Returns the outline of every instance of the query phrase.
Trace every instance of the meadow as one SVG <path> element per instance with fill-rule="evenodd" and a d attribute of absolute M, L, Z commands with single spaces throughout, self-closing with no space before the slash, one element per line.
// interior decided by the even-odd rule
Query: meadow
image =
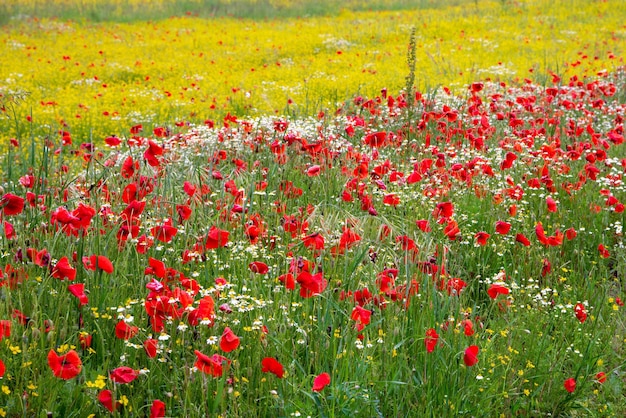
<path fill-rule="evenodd" d="M 337 417 L 470 416 L 625 416 L 626 371 L 626 249 L 624 245 L 626 71 L 624 61 L 626 3 L 617 1 L 431 2 L 387 1 L 347 2 L 340 10 L 299 1 L 159 1 L 148 11 L 146 1 L 19 1 L 1 5 L 0 50 L 0 178 L 0 417 L 35 416 Z"/>

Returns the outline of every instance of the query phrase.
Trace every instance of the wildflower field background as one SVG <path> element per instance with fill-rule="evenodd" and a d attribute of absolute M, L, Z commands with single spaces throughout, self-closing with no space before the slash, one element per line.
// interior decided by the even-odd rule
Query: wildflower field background
<path fill-rule="evenodd" d="M 626 158 L 623 127 L 626 108 L 626 3 L 619 1 L 442 1 L 376 0 L 342 3 L 287 0 L 83 1 L 18 0 L 0 3 L 0 188 L 0 417 L 9 416 L 360 416 L 624 416 L 626 412 L 626 317 L 624 313 L 626 254 L 623 238 Z"/>

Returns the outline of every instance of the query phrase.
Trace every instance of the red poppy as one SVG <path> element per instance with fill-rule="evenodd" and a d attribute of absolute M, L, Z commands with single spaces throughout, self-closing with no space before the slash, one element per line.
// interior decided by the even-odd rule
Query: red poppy
<path fill-rule="evenodd" d="M 11 333 L 11 324 L 12 324 L 10 320 L 0 320 L 0 342 L 3 338 L 7 338 L 10 337 Z"/>
<path fill-rule="evenodd" d="M 475 234 L 476 243 L 481 246 L 485 246 L 490 235 L 487 232 L 481 231 Z"/>
<path fill-rule="evenodd" d="M 8 216 L 20 214 L 23 210 L 25 202 L 24 198 L 17 196 L 11 193 L 6 193 L 0 200 L 0 208 L 3 214 Z"/>
<path fill-rule="evenodd" d="M 598 250 L 601 258 L 607 258 L 610 256 L 610 252 L 608 250 L 603 244 L 599 244 L 598 246 Z"/>
<path fill-rule="evenodd" d="M 1 359 L 0 362 L 0 378 L 2 378 L 4 376 L 6 369 L 4 362 Z"/>
<path fill-rule="evenodd" d="M 305 247 L 310 249 L 317 250 L 324 249 L 325 242 L 324 238 L 321 234 L 317 233 L 313 233 L 304 237 L 302 240 L 304 244 Z"/>
<path fill-rule="evenodd" d="M 473 321 L 466 319 L 462 321 L 461 322 L 461 326 L 463 327 L 464 333 L 467 336 L 471 336 L 475 333 Z"/>
<path fill-rule="evenodd" d="M 529 246 L 530 245 L 530 241 L 529 240 L 526 236 L 521 233 L 517 233 L 515 238 L 516 242 L 518 242 L 525 246 Z"/>
<path fill-rule="evenodd" d="M 389 193 L 391 194 L 386 194 L 383 198 L 383 204 L 388 205 L 394 207 L 398 206 L 401 202 L 400 198 L 395 194 L 393 193 Z"/>
<path fill-rule="evenodd" d="M 219 343 L 221 349 L 225 352 L 230 352 L 236 349 L 240 345 L 240 340 L 228 326 L 224 330 Z"/>
<path fill-rule="evenodd" d="M 357 305 L 354 308 L 352 312 L 351 317 L 357 324 L 357 330 L 362 331 L 370 322 L 372 311 L 369 310 Z"/>
<path fill-rule="evenodd" d="M 50 350 L 47 356 L 48 365 L 56 377 L 66 380 L 74 378 L 81 372 L 82 366 L 82 362 L 77 352 L 73 350 L 68 351 L 65 355 L 58 355 L 55 350 Z"/>
<path fill-rule="evenodd" d="M 52 269 L 51 273 L 52 277 L 62 280 L 66 278 L 71 281 L 75 280 L 76 275 L 76 271 L 69 263 L 68 258 L 64 256 L 60 259 Z"/>
<path fill-rule="evenodd" d="M 194 365 L 197 369 L 206 374 L 211 375 L 215 377 L 221 377 L 223 373 L 225 364 L 227 368 L 230 365 L 231 361 L 225 357 L 218 354 L 215 354 L 210 357 L 204 354 L 197 350 L 193 351 L 196 353 L 197 359 Z"/>
<path fill-rule="evenodd" d="M 178 230 L 176 227 L 172 226 L 172 222 L 171 219 L 167 219 L 163 224 L 155 226 L 150 230 L 152 235 L 155 239 L 165 243 L 168 243 L 172 241 L 173 237 L 177 234 Z"/>
<path fill-rule="evenodd" d="M 424 341 L 427 353 L 432 353 L 435 349 L 436 348 L 439 336 L 434 328 L 431 328 L 426 331 L 426 337 Z"/>
<path fill-rule="evenodd" d="M 267 274 L 269 270 L 269 267 L 264 263 L 259 261 L 255 261 L 249 264 L 249 269 L 254 273 L 264 275 L 262 274 Z"/>
<path fill-rule="evenodd" d="M 506 295 L 510 292 L 508 288 L 501 284 L 493 283 L 493 285 L 492 283 L 487 291 L 488 294 L 491 299 L 495 299 L 498 295 Z"/>
<path fill-rule="evenodd" d="M 601 384 L 605 383 L 607 379 L 606 373 L 601 371 L 602 372 L 598 372 L 595 376 L 597 382 Z"/>
<path fill-rule="evenodd" d="M 565 235 L 568 240 L 573 240 L 575 237 L 576 239 L 577 234 L 576 230 L 574 228 L 570 228 L 565 231 Z"/>
<path fill-rule="evenodd" d="M 327 281 L 323 278 L 323 274 L 321 272 L 313 275 L 306 271 L 302 271 L 297 277 L 296 281 L 300 284 L 300 296 L 304 298 L 308 298 L 321 293 L 327 286 Z"/>
<path fill-rule="evenodd" d="M 387 138 L 387 133 L 385 132 L 376 132 L 368 134 L 364 137 L 364 143 L 368 145 L 373 148 L 379 148 L 384 145 L 385 142 Z"/>
<path fill-rule="evenodd" d="M 283 365 L 274 358 L 270 357 L 264 357 L 261 362 L 262 368 L 262 372 L 265 373 L 271 372 L 279 378 L 283 378 L 285 373 Z"/>
<path fill-rule="evenodd" d="M 128 325 L 124 320 L 120 320 L 116 325 L 115 330 L 115 334 L 118 339 L 122 339 L 127 340 L 135 336 L 138 332 L 138 327 Z"/>
<path fill-rule="evenodd" d="M 427 233 L 431 231 L 431 228 L 429 224 L 429 221 L 424 219 L 420 219 L 422 220 L 418 220 L 415 222 L 417 226 L 422 232 L 426 232 Z"/>
<path fill-rule="evenodd" d="M 165 417 L 166 413 L 166 406 L 164 402 L 158 399 L 154 399 L 152 403 L 150 410 L 150 418 L 161 418 Z"/>
<path fill-rule="evenodd" d="M 113 273 L 114 268 L 110 260 L 106 256 L 100 255 L 92 255 L 89 257 L 83 257 L 82 259 L 83 265 L 85 269 L 94 271 L 99 269 L 109 274 Z"/>
<path fill-rule="evenodd" d="M 112 392 L 110 390 L 106 389 L 107 390 L 102 390 L 98 395 L 98 400 L 105 408 L 111 412 L 114 412 L 118 405 L 118 403 L 114 403 L 113 398 Z"/>
<path fill-rule="evenodd" d="M 330 384 L 331 380 L 330 376 L 328 373 L 324 372 L 317 376 L 314 380 L 313 384 L 312 391 L 317 392 L 319 392 L 323 390 L 326 386 Z"/>
<path fill-rule="evenodd" d="M 294 277 L 291 273 L 287 273 L 280 276 L 278 278 L 279 281 L 284 284 L 286 289 L 290 290 L 294 290 L 295 288 L 295 281 Z"/>
<path fill-rule="evenodd" d="M 81 348 L 86 349 L 90 348 L 91 347 L 93 336 L 85 332 L 81 332 L 78 337 Z"/>
<path fill-rule="evenodd" d="M 115 147 L 121 144 L 121 139 L 115 136 L 110 136 L 104 139 L 105 142 L 108 146 Z"/>
<path fill-rule="evenodd" d="M 572 393 L 575 391 L 576 387 L 576 380 L 573 378 L 569 378 L 564 381 L 564 387 L 567 392 Z"/>
<path fill-rule="evenodd" d="M 463 359 L 466 366 L 470 367 L 475 365 L 478 361 L 478 356 L 479 350 L 478 346 L 474 345 L 470 346 L 465 350 Z"/>
<path fill-rule="evenodd" d="M 586 320 L 588 315 L 587 314 L 585 307 L 582 303 L 577 303 L 574 308 L 575 315 L 578 320 L 583 324 Z"/>
<path fill-rule="evenodd" d="M 158 348 L 158 340 L 152 338 L 148 338 L 143 342 L 143 346 L 146 353 L 149 358 L 153 358 L 156 357 Z"/>
<path fill-rule="evenodd" d="M 72 295 L 73 295 L 78 298 L 80 306 L 82 306 L 88 304 L 88 298 L 86 294 L 84 292 L 84 283 L 75 283 L 77 284 L 72 284 L 68 285 L 68 289 Z"/>
<path fill-rule="evenodd" d="M 204 240 L 205 249 L 215 249 L 223 247 L 228 243 L 229 232 L 227 231 L 221 230 L 214 226 L 212 226 L 209 231 Z"/>
<path fill-rule="evenodd" d="M 122 366 L 115 369 L 110 372 L 110 379 L 116 383 L 125 384 L 129 383 L 136 379 L 139 375 L 139 371 L 126 366 Z"/>
<path fill-rule="evenodd" d="M 511 228 L 511 224 L 507 222 L 503 221 L 496 221 L 495 227 L 496 233 L 503 235 L 505 235 L 509 232 Z"/>

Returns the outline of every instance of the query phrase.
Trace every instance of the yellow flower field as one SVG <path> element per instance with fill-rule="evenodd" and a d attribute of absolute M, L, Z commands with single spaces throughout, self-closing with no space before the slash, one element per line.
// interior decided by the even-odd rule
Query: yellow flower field
<path fill-rule="evenodd" d="M 0 29 L 0 92 L 6 112 L 0 122 L 2 140 L 27 134 L 26 115 L 49 127 L 49 136 L 62 130 L 99 140 L 106 136 L 127 134 L 130 123 L 149 126 L 219 119 L 229 111 L 238 115 L 279 114 L 312 114 L 322 110 L 334 110 L 337 104 L 356 95 L 373 96 L 383 88 L 395 93 L 403 88 L 408 70 L 406 62 L 407 45 L 411 28 L 416 27 L 417 50 L 416 87 L 425 92 L 446 85 L 455 90 L 479 78 L 518 82 L 528 78 L 541 82 L 555 73 L 562 77 L 592 75 L 604 69 L 610 71 L 623 64 L 622 57 L 626 43 L 626 3 L 619 1 L 594 2 L 533 0 L 516 2 L 475 1 L 448 8 L 381 12 L 342 12 L 338 16 L 266 20 L 175 18 L 160 21 L 124 23 L 93 23 L 16 17 Z M 12 103 L 16 96 L 25 100 Z"/>

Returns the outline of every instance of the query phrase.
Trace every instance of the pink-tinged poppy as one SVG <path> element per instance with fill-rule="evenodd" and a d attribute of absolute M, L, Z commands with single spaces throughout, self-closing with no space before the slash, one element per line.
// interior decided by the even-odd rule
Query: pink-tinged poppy
<path fill-rule="evenodd" d="M 318 165 L 311 165 L 306 171 L 307 176 L 312 177 L 318 176 L 321 172 L 321 167 Z"/>
<path fill-rule="evenodd" d="M 495 227 L 496 233 L 497 233 L 501 235 L 507 235 L 511 228 L 511 224 L 507 222 L 503 221 L 496 221 Z"/>
<path fill-rule="evenodd" d="M 530 241 L 524 234 L 520 233 L 518 233 L 517 235 L 516 233 L 515 241 L 525 246 L 530 246 Z"/>
<path fill-rule="evenodd" d="M 601 371 L 602 372 L 598 372 L 595 376 L 595 379 L 598 383 L 602 384 L 606 382 L 607 378 L 606 373 Z"/>
<path fill-rule="evenodd" d="M 113 399 L 113 395 L 111 391 L 107 389 L 100 391 L 98 395 L 98 400 L 103 406 L 104 407 L 111 412 L 111 413 L 115 411 L 119 403 L 115 403 Z"/>
<path fill-rule="evenodd" d="M 164 418 L 166 415 L 166 406 L 164 402 L 158 399 L 154 399 L 152 403 L 150 410 L 150 418 Z"/>
<path fill-rule="evenodd" d="M 439 336 L 434 328 L 431 328 L 426 331 L 426 337 L 424 341 L 427 353 L 432 353 L 435 349 L 437 345 L 439 337 Z"/>
<path fill-rule="evenodd" d="M 3 214 L 7 216 L 20 214 L 23 210 L 25 202 L 25 199 L 11 193 L 6 193 L 0 200 L 0 208 Z"/>
<path fill-rule="evenodd" d="M 58 261 L 52 269 L 51 273 L 52 277 L 62 280 L 67 278 L 68 280 L 73 281 L 76 276 L 76 271 L 69 263 L 69 259 L 65 256 L 58 260 Z"/>
<path fill-rule="evenodd" d="M 324 372 L 317 376 L 314 380 L 312 388 L 312 391 L 317 392 L 318 392 L 322 391 L 325 387 L 329 385 L 331 381 L 330 375 L 328 373 Z"/>
<path fill-rule="evenodd" d="M 139 371 L 127 366 L 122 366 L 113 370 L 109 373 L 112 381 L 116 383 L 123 384 L 127 384 L 131 382 L 136 379 L 139 375 Z"/>
<path fill-rule="evenodd" d="M 557 207 L 557 202 L 550 196 L 549 195 L 546 199 L 547 210 L 550 212 L 557 212 L 558 208 Z"/>
<path fill-rule="evenodd" d="M 224 330 L 222 335 L 220 339 L 219 345 L 222 351 L 227 352 L 227 353 L 236 350 L 240 343 L 240 340 L 228 326 Z"/>
<path fill-rule="evenodd" d="M 610 256 L 610 252 L 608 250 L 603 244 L 599 244 L 598 246 L 598 250 L 601 258 L 607 258 Z"/>
<path fill-rule="evenodd" d="M 302 238 L 303 243 L 305 247 L 311 249 L 315 250 L 319 250 L 324 249 L 325 244 L 325 240 L 323 236 L 319 233 L 313 233 Z"/>
<path fill-rule="evenodd" d="M 223 247 L 227 245 L 229 236 L 229 231 L 221 230 L 214 226 L 212 226 L 206 236 L 203 240 L 205 249 L 215 249 Z"/>
<path fill-rule="evenodd" d="M 576 380 L 573 378 L 569 378 L 564 381 L 564 387 L 567 392 L 572 393 L 575 391 L 576 387 Z"/>
<path fill-rule="evenodd" d="M 488 294 L 491 299 L 495 299 L 498 295 L 508 295 L 510 292 L 508 288 L 501 284 L 495 283 L 492 283 L 487 291 Z"/>
<path fill-rule="evenodd" d="M 577 303 L 574 308 L 575 315 L 578 320 L 583 324 L 586 320 L 588 315 L 585 306 L 581 303 Z"/>
<path fill-rule="evenodd" d="M 206 374 L 212 375 L 214 377 L 221 377 L 224 371 L 224 367 L 228 367 L 230 365 L 231 361 L 227 358 L 218 354 L 214 354 L 210 357 L 204 354 L 197 350 L 193 352 L 195 352 L 197 359 L 194 365 L 197 369 Z"/>
<path fill-rule="evenodd" d="M 9 338 L 11 334 L 11 330 L 12 322 L 9 320 L 0 320 L 0 341 L 4 338 Z"/>
<path fill-rule="evenodd" d="M 475 239 L 477 244 L 481 246 L 485 246 L 490 236 L 491 235 L 486 232 L 482 231 L 475 233 Z"/>
<path fill-rule="evenodd" d="M 136 335 L 139 331 L 137 326 L 131 326 L 127 324 L 124 320 L 120 320 L 116 325 L 115 330 L 115 334 L 118 339 L 128 340 Z"/>
<path fill-rule="evenodd" d="M 475 365 L 478 361 L 479 346 L 473 345 L 471 346 L 470 346 L 465 350 L 463 359 L 466 366 L 470 367 Z"/>
<path fill-rule="evenodd" d="M 152 338 L 148 338 L 143 342 L 143 346 L 144 350 L 149 358 L 153 358 L 156 357 L 158 349 L 158 340 Z"/>
<path fill-rule="evenodd" d="M 270 357 L 266 357 L 261 360 L 262 372 L 265 373 L 271 373 L 275 375 L 279 378 L 283 378 L 285 373 L 283 365 L 278 361 L 274 358 Z"/>
<path fill-rule="evenodd" d="M 99 269 L 105 272 L 105 273 L 112 274 L 114 270 L 113 264 L 111 262 L 106 256 L 100 255 L 92 255 L 89 257 L 83 257 L 82 259 L 83 265 L 85 269 L 95 271 Z"/>
<path fill-rule="evenodd" d="M 269 267 L 264 263 L 259 261 L 255 261 L 251 263 L 250 263 L 248 267 L 249 267 L 250 271 L 256 274 L 260 274 L 263 275 L 268 273 L 269 271 Z"/>
<path fill-rule="evenodd" d="M 447 281 L 446 286 L 446 288 L 449 295 L 456 295 L 458 296 L 467 285 L 467 283 L 461 279 L 459 278 L 451 278 Z"/>
<path fill-rule="evenodd" d="M 155 239 L 165 243 L 168 243 L 172 241 L 173 237 L 177 234 L 178 230 L 176 227 L 172 226 L 172 222 L 171 219 L 167 219 L 163 224 L 155 226 L 150 230 L 152 235 Z"/>
<path fill-rule="evenodd" d="M 88 298 L 84 291 L 84 283 L 74 283 L 76 284 L 72 284 L 68 285 L 68 289 L 71 294 L 78 298 L 80 306 L 83 306 L 88 304 Z"/>
<path fill-rule="evenodd" d="M 73 350 L 68 351 L 65 355 L 58 355 L 55 350 L 50 350 L 47 356 L 48 365 L 55 376 L 64 380 L 68 380 L 74 378 L 81 372 L 82 366 L 82 362 L 77 352 Z"/>

